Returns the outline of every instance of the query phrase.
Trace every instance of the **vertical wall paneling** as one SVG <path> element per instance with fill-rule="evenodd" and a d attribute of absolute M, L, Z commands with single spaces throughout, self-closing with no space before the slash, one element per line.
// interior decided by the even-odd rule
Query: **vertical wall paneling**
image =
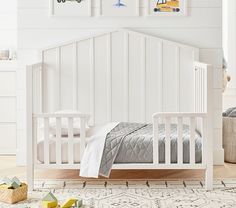
<path fill-rule="evenodd" d="M 45 76 L 46 76 L 45 73 L 46 67 L 45 62 L 46 64 L 45 57 L 45 51 L 43 51 L 41 52 L 42 56 L 41 54 L 42 58 L 42 64 L 43 62 L 42 66 L 41 79 L 42 79 L 41 84 L 42 82 L 42 112 L 47 112 L 46 105 L 46 91 Z"/>
<path fill-rule="evenodd" d="M 91 49 L 90 44 L 91 40 L 90 39 L 86 39 L 86 40 L 78 42 L 77 43 L 77 66 L 78 64 L 77 73 L 77 82 L 78 80 L 77 87 L 78 85 L 77 94 L 78 101 L 77 99 L 78 106 L 78 109 L 80 112 L 91 113 L 91 89 L 91 84 L 92 80 L 91 79 Z"/>
<path fill-rule="evenodd" d="M 110 32 L 59 46 L 44 51 L 45 75 L 46 105 L 48 111 L 54 111 L 58 109 L 77 109 L 82 112 L 91 113 L 91 125 L 103 124 L 107 122 L 116 121 L 151 122 L 153 113 L 165 111 L 192 111 L 193 97 L 193 66 L 193 61 L 196 57 L 194 48 L 140 33 L 125 30 Z"/>
<path fill-rule="evenodd" d="M 60 80 L 60 95 L 59 93 L 60 99 L 60 109 L 75 109 L 74 102 L 75 97 L 74 97 L 76 89 L 74 89 L 75 83 L 75 79 L 77 78 L 74 73 L 75 72 L 74 65 L 75 58 L 74 49 L 74 43 L 70 43 L 60 47 L 60 68 L 59 72 Z"/>
<path fill-rule="evenodd" d="M 91 38 L 90 41 L 90 81 L 91 79 L 90 84 L 90 106 L 91 118 L 91 122 L 93 126 L 95 123 L 95 66 L 94 49 L 94 38 Z"/>
<path fill-rule="evenodd" d="M 142 85 L 141 83 L 142 89 L 142 94 L 140 102 L 142 103 L 142 119 L 145 124 L 146 120 L 146 38 L 147 37 L 143 36 L 141 42 L 142 40 L 141 46 L 142 46 L 141 50 L 142 54 L 141 53 L 142 61 Z"/>
<path fill-rule="evenodd" d="M 94 51 L 95 57 L 95 124 L 98 125 L 106 124 L 107 122 L 107 107 L 108 109 L 107 102 L 107 97 L 108 99 L 107 90 L 108 86 L 107 85 L 107 58 L 108 54 L 107 49 L 107 35 L 102 35 L 95 38 Z"/>
<path fill-rule="evenodd" d="M 178 94 L 176 86 L 177 86 L 178 80 L 178 75 L 176 69 L 176 60 L 175 62 L 176 56 L 176 46 L 171 43 L 165 42 L 164 41 L 163 48 L 163 96 L 163 110 L 169 112 L 167 111 L 176 112 L 177 110 L 177 100 Z"/>
<path fill-rule="evenodd" d="M 129 34 L 128 32 L 124 32 L 124 76 L 125 84 L 124 93 L 125 97 L 124 102 L 124 106 L 125 112 L 124 110 L 125 121 L 129 121 Z"/>
<path fill-rule="evenodd" d="M 112 110 L 111 108 L 112 116 L 112 121 L 125 121 L 126 119 L 126 114 L 125 95 L 126 87 L 125 82 L 126 84 L 125 75 L 126 71 L 124 70 L 125 56 L 124 49 L 125 51 L 124 37 L 124 33 L 122 32 L 115 32 L 111 33 L 111 56 L 111 82 L 112 80 L 111 86 Z"/>
<path fill-rule="evenodd" d="M 40 70 L 39 83 L 39 89 L 40 87 L 39 92 L 40 100 L 39 98 L 40 104 L 39 114 L 40 113 L 44 112 L 43 111 L 43 86 L 42 88 L 43 84 L 43 65 L 42 65 Z"/>
<path fill-rule="evenodd" d="M 57 59 L 56 65 L 57 63 L 56 67 L 57 73 L 56 71 L 57 87 L 55 90 L 56 90 L 57 100 L 58 105 L 57 108 L 58 110 L 61 109 L 61 47 L 58 47 L 56 50 L 56 61 Z"/>
<path fill-rule="evenodd" d="M 150 123 L 151 121 L 152 123 L 152 117 L 153 113 L 158 112 L 162 112 L 162 101 L 163 103 L 162 94 L 163 89 L 162 82 L 162 67 L 162 58 L 162 41 L 159 40 L 151 37 L 146 37 L 146 90 L 146 122 Z"/>
<path fill-rule="evenodd" d="M 158 61 L 159 73 L 160 71 L 159 75 L 160 79 L 159 77 L 159 83 L 160 83 L 158 88 L 160 89 L 158 98 L 159 100 L 160 112 L 163 112 L 163 77 L 164 79 L 163 74 L 163 42 L 159 42 L 158 47 L 158 52 L 159 56 Z"/>
<path fill-rule="evenodd" d="M 112 48 L 111 39 L 111 33 L 108 33 L 107 38 L 107 122 L 111 122 L 112 120 L 112 51 L 111 46 Z"/>
<path fill-rule="evenodd" d="M 142 85 L 143 80 L 142 75 L 142 40 L 143 36 L 139 34 L 134 33 L 130 33 L 129 38 L 129 121 L 134 122 L 138 122 L 143 121 L 143 115 L 142 117 L 143 110 Z"/>
<path fill-rule="evenodd" d="M 42 64 L 41 75 L 41 98 L 42 112 L 46 112 L 45 104 L 46 102 L 45 97 L 46 99 L 45 90 L 45 78 L 44 80 L 45 74 L 45 68 L 46 70 L 44 55 L 45 57 L 45 51 L 41 51 Z"/>
<path fill-rule="evenodd" d="M 43 73 L 43 89 L 44 97 L 43 95 L 44 101 L 44 112 L 53 112 L 59 109 L 60 103 L 59 95 L 60 87 L 60 82 L 59 78 L 60 70 L 60 53 L 59 48 L 53 48 L 44 51 L 44 56 L 43 61 L 44 59 L 43 66 L 44 64 Z"/>
<path fill-rule="evenodd" d="M 177 80 L 177 83 L 176 81 L 177 87 L 176 85 L 177 93 L 177 101 L 176 99 L 177 105 L 177 110 L 179 113 L 180 109 L 180 89 L 181 91 L 180 87 L 181 89 L 180 82 L 181 77 L 180 66 L 180 50 L 179 46 L 176 46 L 175 51 L 176 55 L 175 56 L 175 69 L 177 77 L 176 76 Z M 189 71 L 191 70 L 190 68 Z"/>
<path fill-rule="evenodd" d="M 78 110 L 78 98 L 79 100 L 78 95 L 78 51 L 77 42 L 73 43 L 73 108 L 74 110 Z"/>

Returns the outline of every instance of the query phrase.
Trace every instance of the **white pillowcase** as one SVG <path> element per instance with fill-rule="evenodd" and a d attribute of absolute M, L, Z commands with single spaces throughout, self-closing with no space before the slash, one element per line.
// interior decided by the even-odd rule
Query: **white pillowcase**
<path fill-rule="evenodd" d="M 68 118 L 62 118 L 61 121 L 61 136 L 67 137 L 68 135 L 69 124 L 68 123 Z M 74 118 L 73 121 L 73 135 L 76 136 L 80 135 L 81 124 L 80 123 L 80 118 Z M 50 119 L 49 122 L 49 134 L 55 136 L 56 136 L 56 119 Z M 64 110 L 62 111 L 57 111 L 53 113 L 58 114 L 68 114 L 66 113 L 72 114 L 79 113 L 81 112 L 69 110 Z M 86 132 L 89 128 L 88 123 L 88 121 L 86 121 L 85 128 Z M 42 126 L 41 128 L 43 131 L 44 127 L 44 126 Z"/>

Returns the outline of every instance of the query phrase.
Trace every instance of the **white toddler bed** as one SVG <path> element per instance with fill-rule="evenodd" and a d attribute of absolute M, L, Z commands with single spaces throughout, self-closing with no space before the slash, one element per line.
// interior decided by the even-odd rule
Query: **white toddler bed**
<path fill-rule="evenodd" d="M 96 162 L 96 157 L 89 142 L 91 138 L 96 139 L 106 138 L 107 133 L 113 129 L 114 125 L 105 124 L 118 121 L 124 122 L 153 123 L 153 157 L 151 163 L 114 163 L 111 169 L 202 169 L 206 171 L 206 189 L 212 189 L 213 173 L 212 150 L 212 96 L 213 92 L 212 79 L 212 69 L 210 65 L 198 62 L 199 52 L 197 48 L 129 30 L 117 30 L 50 47 L 42 50 L 42 59 L 39 63 L 27 66 L 27 177 L 30 190 L 34 188 L 34 172 L 35 168 L 51 169 L 80 169 L 82 159 L 82 169 L 85 164 L 90 164 L 91 155 L 97 165 L 97 170 L 100 164 Z M 171 124 L 177 124 L 177 161 L 173 163 L 171 159 Z M 186 123 L 189 127 L 189 162 L 183 162 L 183 127 Z M 160 139 L 158 129 L 159 123 L 165 126 L 164 155 L 165 161 L 160 163 L 159 156 L 159 143 Z M 196 162 L 195 153 L 196 129 L 200 134 L 202 139 L 201 148 L 201 161 Z M 66 119 L 68 123 L 68 137 L 62 137 L 62 119 Z M 93 133 L 86 132 L 86 123 L 90 117 L 89 126 L 102 126 L 103 131 L 89 130 Z M 74 119 L 80 119 L 80 136 L 74 134 Z M 51 113 L 63 109 L 70 109 L 79 110 L 84 113 Z M 53 140 L 51 139 L 50 124 L 52 118 L 55 122 L 55 131 Z M 104 143 L 98 143 L 99 158 L 103 152 Z M 43 133 L 40 133 L 40 128 L 43 124 Z"/>

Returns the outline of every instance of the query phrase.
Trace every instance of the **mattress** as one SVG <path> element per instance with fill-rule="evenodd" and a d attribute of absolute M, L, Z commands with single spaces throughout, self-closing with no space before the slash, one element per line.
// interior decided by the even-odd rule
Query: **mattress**
<path fill-rule="evenodd" d="M 153 131 L 151 123 L 143 128 L 130 134 L 124 138 L 119 148 L 118 154 L 116 156 L 114 163 L 153 163 Z M 177 163 L 177 126 L 172 124 L 171 131 L 171 163 Z M 190 152 L 189 143 L 189 130 L 188 126 L 185 126 L 183 136 L 183 157 L 184 163 L 189 163 L 189 150 Z M 159 163 L 165 163 L 165 139 L 164 128 L 160 126 L 159 155 Z M 195 153 L 196 163 L 200 163 L 202 160 L 202 139 L 200 134 L 196 130 Z M 50 163 L 56 163 L 56 138 L 52 136 L 49 140 L 49 147 L 50 157 L 49 159 Z M 68 163 L 68 138 L 62 136 L 61 140 L 62 158 L 62 163 Z M 80 155 L 80 138 L 75 136 L 74 141 L 74 163 L 80 163 L 81 160 Z M 37 148 L 38 156 L 38 160 L 43 163 L 44 161 L 44 143 L 43 139 L 38 142 Z M 98 132 L 103 127 L 95 127 L 97 128 L 92 128 L 87 132 L 86 143 L 88 142 L 90 138 Z"/>
<path fill-rule="evenodd" d="M 56 138 L 53 136 L 52 135 L 49 139 L 49 162 L 52 163 L 56 163 Z M 62 163 L 68 163 L 68 138 L 66 137 L 62 137 L 61 140 L 61 148 L 62 152 L 61 153 L 62 159 Z M 81 160 L 80 155 L 80 139 L 77 135 L 73 140 L 74 140 L 74 148 L 73 146 L 74 152 L 74 163 L 80 163 Z M 41 137 L 38 142 L 37 147 L 37 158 L 39 162 L 43 163 L 44 161 L 44 141 L 43 137 Z M 96 127 L 90 127 L 90 128 L 86 133 L 86 144 L 92 136 L 99 132 L 102 127 L 103 126 L 100 126 Z"/>

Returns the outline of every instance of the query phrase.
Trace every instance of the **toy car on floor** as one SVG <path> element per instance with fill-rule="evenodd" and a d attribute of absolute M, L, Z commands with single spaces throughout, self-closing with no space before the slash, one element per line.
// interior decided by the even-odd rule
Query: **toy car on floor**
<path fill-rule="evenodd" d="M 156 7 L 155 9 L 154 7 L 154 12 L 178 12 L 180 11 L 179 6 L 179 0 L 157 0 Z"/>

